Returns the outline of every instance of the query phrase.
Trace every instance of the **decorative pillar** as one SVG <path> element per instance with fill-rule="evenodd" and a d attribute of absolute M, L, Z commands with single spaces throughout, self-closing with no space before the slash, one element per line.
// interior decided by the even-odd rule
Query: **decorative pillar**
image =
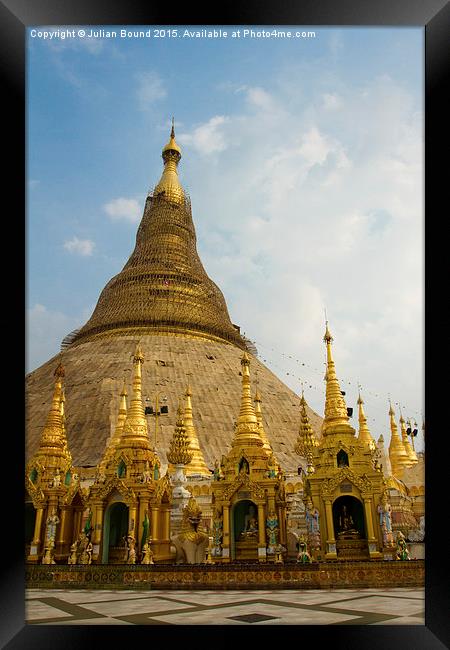
<path fill-rule="evenodd" d="M 267 551 L 266 547 L 265 514 L 264 503 L 258 503 L 258 530 L 259 534 L 258 549 L 258 558 L 259 562 L 266 562 Z"/>
<path fill-rule="evenodd" d="M 170 509 L 168 506 L 164 508 L 163 515 L 163 526 L 162 537 L 165 541 L 170 540 Z"/>
<path fill-rule="evenodd" d="M 373 521 L 372 514 L 372 499 L 369 497 L 363 497 L 364 507 L 365 516 L 367 529 L 368 543 L 369 554 L 371 558 L 376 559 L 382 557 L 382 553 L 377 550 L 377 546 L 376 539 L 374 533 Z"/>
<path fill-rule="evenodd" d="M 102 538 L 103 510 L 103 504 L 94 504 L 94 518 L 92 538 L 93 549 L 92 556 L 92 561 L 98 561 L 100 553 L 100 543 Z"/>
<path fill-rule="evenodd" d="M 136 519 L 137 513 L 137 509 L 136 504 L 134 504 L 129 506 L 129 535 L 132 535 L 136 540 L 136 534 L 137 524 Z"/>
<path fill-rule="evenodd" d="M 228 562 L 230 561 L 230 519 L 229 504 L 223 504 L 223 532 L 222 551 L 222 555 L 223 561 Z"/>
<path fill-rule="evenodd" d="M 146 497 L 145 499 L 141 498 L 139 504 L 139 509 L 138 526 L 137 531 L 138 531 L 136 547 L 142 551 L 141 545 L 141 541 L 143 533 L 143 524 L 145 517 L 145 511 L 149 511 L 148 503 L 148 499 Z M 150 530 L 148 535 L 150 538 Z"/>
<path fill-rule="evenodd" d="M 30 554 L 27 561 L 34 562 L 38 562 L 38 555 L 40 550 L 42 525 L 44 508 L 40 507 L 36 509 L 35 527 L 34 532 L 33 539 L 30 546 Z"/>
<path fill-rule="evenodd" d="M 331 499 L 325 499 L 325 506 L 326 520 L 327 530 L 326 549 L 325 558 L 327 559 L 337 559 L 336 544 L 334 532 L 334 527 L 333 520 Z"/>
<path fill-rule="evenodd" d="M 160 506 L 152 506 L 151 513 L 151 531 L 152 543 L 160 539 L 160 528 L 159 524 L 160 510 Z"/>

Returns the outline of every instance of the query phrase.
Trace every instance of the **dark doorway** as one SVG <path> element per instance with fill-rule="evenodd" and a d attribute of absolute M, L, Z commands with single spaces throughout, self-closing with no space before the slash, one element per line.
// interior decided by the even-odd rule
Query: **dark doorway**
<path fill-rule="evenodd" d="M 339 533 L 343 531 L 343 521 L 346 517 L 347 519 L 346 523 L 349 529 L 354 528 L 359 534 L 359 539 L 366 539 L 366 532 L 363 507 L 362 503 L 357 498 L 347 495 L 337 498 L 333 504 L 333 520 L 335 535 L 338 539 Z"/>
<path fill-rule="evenodd" d="M 29 503 L 25 503 L 25 544 L 30 544 L 33 538 L 34 534 L 36 515 L 36 511 L 34 507 L 33 503 L 27 502 Z"/>
<path fill-rule="evenodd" d="M 109 506 L 105 514 L 103 548 L 102 559 L 103 563 L 116 563 L 122 561 L 125 553 L 125 548 L 124 539 L 128 533 L 129 515 L 128 507 L 123 502 L 117 502 Z"/>

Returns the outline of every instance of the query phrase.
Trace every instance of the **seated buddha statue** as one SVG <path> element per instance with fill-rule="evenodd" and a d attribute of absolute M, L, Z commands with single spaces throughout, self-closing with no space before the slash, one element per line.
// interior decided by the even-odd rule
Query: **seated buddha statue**
<path fill-rule="evenodd" d="M 250 504 L 248 512 L 245 516 L 244 521 L 244 528 L 240 535 L 240 539 L 243 540 L 253 537 L 256 537 L 258 532 L 258 522 L 256 516 L 256 511 L 254 506 Z"/>
<path fill-rule="evenodd" d="M 344 505 L 339 516 L 339 525 L 338 538 L 359 538 L 359 533 L 356 528 L 352 516 L 348 513 L 346 505 Z"/>

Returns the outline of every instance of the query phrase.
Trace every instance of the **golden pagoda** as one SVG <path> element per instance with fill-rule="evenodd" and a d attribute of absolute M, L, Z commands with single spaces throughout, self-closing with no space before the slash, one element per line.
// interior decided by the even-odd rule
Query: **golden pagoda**
<path fill-rule="evenodd" d="M 315 434 L 309 419 L 307 411 L 307 404 L 302 389 L 300 420 L 300 425 L 298 438 L 294 449 L 299 456 L 305 458 L 307 466 L 306 471 L 308 475 L 315 473 L 314 462 L 314 453 L 315 449 L 320 444 Z"/>
<path fill-rule="evenodd" d="M 221 543 L 221 561 L 226 562 L 237 559 L 265 561 L 269 559 L 275 559 L 275 549 L 286 544 L 286 508 L 284 484 L 282 473 L 273 473 L 273 455 L 270 449 L 266 449 L 260 432 L 260 426 L 252 401 L 250 381 L 250 357 L 245 351 L 241 359 L 242 390 L 239 415 L 235 427 L 231 448 L 223 461 L 223 476 L 212 482 L 213 505 L 217 516 L 222 518 L 223 539 Z"/>
<path fill-rule="evenodd" d="M 195 402 L 195 433 L 185 414 L 185 423 L 195 455 L 187 473 L 198 473 L 205 478 L 212 469 L 216 458 L 226 453 L 232 438 L 233 416 L 229 407 L 239 399 L 240 389 L 235 370 L 243 351 L 247 350 L 258 373 L 258 390 L 264 397 L 264 416 L 273 426 L 268 435 L 270 445 L 283 469 L 296 470 L 296 460 L 287 443 L 294 442 L 298 428 L 299 397 L 267 368 L 231 321 L 224 298 L 219 288 L 208 276 L 198 255 L 190 200 L 182 186 L 179 176 L 181 154 L 173 123 L 169 140 L 162 152 L 164 168 L 160 180 L 147 197 L 133 252 L 123 268 L 103 289 L 92 315 L 84 326 L 65 337 L 59 356 L 67 371 L 66 394 L 70 404 L 70 421 L 67 426 L 67 434 L 75 464 L 82 478 L 92 480 L 116 424 L 116 413 L 112 407 L 122 386 L 123 373 L 138 342 L 146 359 L 143 369 L 144 400 L 147 404 L 164 391 L 168 410 L 158 417 L 158 452 L 163 468 L 176 420 L 176 407 L 179 395 L 186 389 L 187 379 Z M 55 360 L 51 359 L 26 377 L 26 452 L 28 460 L 36 452 L 49 407 L 49 397 Z M 321 418 L 309 409 L 311 421 L 320 429 Z"/>
<path fill-rule="evenodd" d="M 152 549 L 155 561 L 167 561 L 170 557 L 170 512 L 172 492 L 168 476 L 160 476 L 160 461 L 150 442 L 142 399 L 142 366 L 144 359 L 139 344 L 135 350 L 133 358 L 133 375 L 132 396 L 128 410 L 126 408 L 126 390 L 122 388 L 118 420 L 115 434 L 106 449 L 100 465 L 102 472 L 98 474 L 95 482 L 90 488 L 87 502 L 93 513 L 92 560 L 104 563 L 123 562 L 123 539 L 132 539 L 133 548 L 139 553 L 148 536 L 143 539 L 142 532 L 149 524 L 150 528 L 148 532 L 152 539 Z"/>
<path fill-rule="evenodd" d="M 183 423 L 189 444 L 189 448 L 192 453 L 192 458 L 186 471 L 186 475 L 198 475 L 210 478 L 211 477 L 211 473 L 207 466 L 200 446 L 193 419 L 193 413 L 191 397 L 192 397 L 192 390 L 189 384 L 185 392 L 185 404 L 183 418 Z"/>
<path fill-rule="evenodd" d="M 398 429 L 395 420 L 395 413 L 391 403 L 390 405 L 389 414 L 390 418 L 391 438 L 389 446 L 389 456 L 393 475 L 400 480 L 405 469 L 411 466 L 411 462 L 406 449 L 398 433 Z"/>
<path fill-rule="evenodd" d="M 83 504 L 83 499 L 74 469 L 65 431 L 65 420 L 63 380 L 65 376 L 65 369 L 60 362 L 54 372 L 55 381 L 52 402 L 40 439 L 39 448 L 26 465 L 25 474 L 26 504 L 33 507 L 27 509 L 34 528 L 32 538 L 28 540 L 27 551 L 27 561 L 36 563 L 41 560 L 50 534 L 52 538 L 51 557 L 52 562 L 61 558 L 68 551 L 68 538 L 72 524 L 74 509 L 81 511 Z M 51 535 L 47 525 L 54 521 Z"/>
<path fill-rule="evenodd" d="M 167 457 L 169 462 L 173 465 L 182 465 L 182 466 L 190 464 L 194 455 L 190 447 L 190 442 L 186 432 L 181 406 L 179 406 L 177 414 L 177 421 L 170 447 Z"/>
<path fill-rule="evenodd" d="M 378 523 L 377 512 L 385 487 L 381 470 L 375 468 L 371 449 L 364 436 L 356 437 L 354 428 L 350 425 L 346 403 L 338 381 L 331 348 L 332 339 L 327 322 L 324 340 L 327 352 L 326 390 L 322 436 L 317 447 L 313 449 L 314 473 L 310 473 L 305 480 L 304 504 L 306 508 L 309 539 L 317 539 L 313 552 L 315 558 L 334 560 L 380 559 L 383 548 L 383 536 Z"/>
<path fill-rule="evenodd" d="M 408 439 L 407 431 L 406 427 L 406 423 L 400 410 L 400 419 L 402 442 L 410 462 L 410 466 L 417 464 L 418 460 L 416 453 Z"/>
<path fill-rule="evenodd" d="M 372 437 L 369 429 L 367 423 L 367 419 L 364 411 L 363 404 L 364 404 L 359 391 L 357 403 L 359 408 L 359 426 L 358 439 L 363 442 L 365 442 L 372 451 L 376 449 L 376 445 L 375 441 Z"/>

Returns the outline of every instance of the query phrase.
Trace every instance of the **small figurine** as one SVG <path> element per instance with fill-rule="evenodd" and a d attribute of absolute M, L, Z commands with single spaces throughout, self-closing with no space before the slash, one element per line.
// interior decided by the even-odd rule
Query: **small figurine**
<path fill-rule="evenodd" d="M 136 557 L 135 540 L 133 536 L 129 535 L 127 539 L 128 541 L 128 547 L 127 564 L 135 564 L 136 562 Z"/>
<path fill-rule="evenodd" d="M 149 541 L 145 542 L 145 543 L 142 548 L 142 555 L 141 564 L 154 564 L 154 559 L 153 561 L 154 554 L 150 546 L 150 538 Z"/>
<path fill-rule="evenodd" d="M 56 564 L 56 563 L 53 556 L 54 552 L 55 542 L 54 543 L 54 538 L 49 538 L 46 545 L 44 555 L 42 560 L 42 564 Z"/>
<path fill-rule="evenodd" d="M 311 563 L 311 557 L 308 551 L 306 541 L 302 535 L 299 540 L 296 546 L 298 551 L 296 561 L 300 563 Z"/>
<path fill-rule="evenodd" d="M 57 488 L 60 487 L 61 483 L 61 477 L 59 468 L 57 468 L 56 471 L 55 475 L 52 480 L 52 486 L 53 488 Z"/>
<path fill-rule="evenodd" d="M 77 564 L 78 560 L 78 543 L 76 539 L 75 542 L 71 545 L 70 550 L 71 551 L 68 560 L 68 564 Z"/>
<path fill-rule="evenodd" d="M 398 530 L 397 537 L 397 549 L 396 560 L 401 560 L 403 561 L 411 559 L 407 547 L 405 538 L 402 532 Z"/>

